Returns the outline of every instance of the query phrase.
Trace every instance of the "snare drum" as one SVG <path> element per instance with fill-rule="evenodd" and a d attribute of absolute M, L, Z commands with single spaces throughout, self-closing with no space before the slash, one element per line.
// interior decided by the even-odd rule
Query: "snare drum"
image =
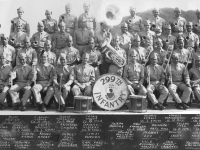
<path fill-rule="evenodd" d="M 88 113 L 92 111 L 92 107 L 91 105 L 92 101 L 92 97 L 84 96 L 74 96 L 74 112 L 83 113 L 83 112 Z"/>
<path fill-rule="evenodd" d="M 129 96 L 130 104 L 129 111 L 137 113 L 147 112 L 147 105 L 146 96 L 136 95 L 131 95 Z"/>

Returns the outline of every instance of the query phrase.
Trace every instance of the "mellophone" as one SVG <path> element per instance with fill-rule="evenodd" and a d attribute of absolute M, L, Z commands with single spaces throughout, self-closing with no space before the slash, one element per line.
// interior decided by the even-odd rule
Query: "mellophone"
<path fill-rule="evenodd" d="M 145 112 L 147 111 L 147 107 L 146 96 L 134 95 L 129 95 L 128 87 L 124 79 L 117 75 L 108 73 L 101 76 L 98 79 L 95 83 L 93 89 L 93 97 L 83 96 L 75 96 L 74 99 L 74 112 L 81 113 L 90 113 L 92 110 L 92 100 L 102 109 L 112 111 L 110 110 L 115 110 L 120 109 L 123 105 L 127 103 L 127 99 L 129 99 L 130 106 L 129 109 L 130 112 L 134 112 L 138 113 L 141 112 Z"/>

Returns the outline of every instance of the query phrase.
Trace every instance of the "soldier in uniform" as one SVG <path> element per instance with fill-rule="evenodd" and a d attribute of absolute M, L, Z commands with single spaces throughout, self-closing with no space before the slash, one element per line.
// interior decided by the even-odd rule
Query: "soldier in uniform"
<path fill-rule="evenodd" d="M 99 66 L 102 62 L 102 57 L 100 51 L 99 53 L 99 49 L 98 51 L 95 46 L 95 42 L 94 38 L 90 38 L 89 43 L 89 48 L 84 52 L 88 54 L 89 54 L 89 62 L 88 62 L 90 65 L 94 67 L 95 74 L 95 78 L 98 79 L 99 75 L 100 77 Z"/>
<path fill-rule="evenodd" d="M 66 59 L 66 55 L 63 53 L 61 53 L 60 56 L 61 65 L 59 65 L 56 67 L 57 79 L 56 79 L 53 81 L 55 86 L 54 89 L 55 93 L 56 101 L 60 103 L 58 104 L 61 105 L 59 112 L 64 112 L 65 110 L 65 103 L 66 101 L 71 88 L 72 87 L 70 87 L 74 80 L 74 71 L 73 67 L 70 66 L 66 64 L 67 60 Z M 68 104 L 71 102 L 67 102 Z M 61 90 L 61 94 L 60 92 Z"/>
<path fill-rule="evenodd" d="M 90 5 L 85 3 L 83 4 L 84 12 L 84 13 L 79 16 L 78 22 L 78 26 L 80 29 L 81 25 L 81 20 L 83 17 L 86 18 L 86 25 L 87 29 L 91 31 L 94 37 L 94 34 L 96 30 L 96 25 L 97 27 L 96 23 L 96 19 L 93 15 L 89 14 Z"/>
<path fill-rule="evenodd" d="M 80 55 L 82 56 L 86 49 L 88 49 L 89 41 L 90 37 L 93 37 L 93 35 L 91 31 L 87 29 L 86 22 L 87 21 L 86 18 L 82 17 L 83 18 L 79 18 L 79 19 L 81 26 L 81 27 L 76 30 L 75 29 L 74 36 L 74 43 L 75 47 L 79 50 Z"/>
<path fill-rule="evenodd" d="M 122 21 L 122 22 L 126 22 L 128 25 L 128 29 L 129 33 L 134 34 L 132 35 L 136 34 L 139 34 L 139 31 L 140 33 L 143 29 L 142 18 L 136 15 L 136 8 L 133 8 L 131 5 L 130 10 L 130 16 L 124 17 Z"/>
<path fill-rule="evenodd" d="M 47 10 L 45 11 L 46 19 L 43 19 L 42 21 L 44 24 L 44 31 L 51 35 L 52 35 L 58 31 L 58 27 L 57 22 L 56 20 L 51 18 L 52 12 L 49 10 Z"/>
<path fill-rule="evenodd" d="M 54 94 L 54 90 L 52 86 L 52 82 L 55 78 L 56 80 L 56 74 L 54 66 L 48 63 L 48 56 L 47 52 L 43 52 L 41 56 L 42 56 L 42 60 L 40 64 L 37 64 L 34 74 L 36 74 L 36 84 L 32 87 L 32 91 L 35 97 L 36 101 L 38 104 L 38 110 L 40 110 L 45 113 L 46 109 L 45 105 L 49 105 L 48 104 L 50 100 L 53 96 Z M 42 102 L 42 100 L 40 92 L 42 91 L 42 92 L 46 92 L 46 96 L 44 98 Z"/>
<path fill-rule="evenodd" d="M 34 33 L 31 39 L 31 41 L 32 47 L 36 50 L 38 57 L 40 54 L 44 49 L 44 42 L 47 40 L 51 40 L 51 39 L 50 35 L 46 32 L 44 30 L 44 26 L 43 22 L 38 22 L 38 32 Z"/>
<path fill-rule="evenodd" d="M 147 91 L 145 87 L 143 86 L 144 78 L 144 68 L 141 64 L 140 65 L 137 61 L 138 54 L 137 51 L 134 50 L 130 51 L 129 56 L 130 54 L 129 58 L 130 56 L 130 62 L 125 66 L 123 74 L 123 77 L 126 81 L 128 85 L 128 88 L 131 94 L 135 95 L 135 91 L 138 92 L 138 95 L 142 95 L 146 96 Z"/>
<path fill-rule="evenodd" d="M 16 52 L 17 53 L 23 46 L 23 42 L 27 36 L 28 35 L 24 32 L 22 32 L 22 24 L 19 20 L 17 23 L 16 21 L 16 31 L 11 33 L 9 37 L 9 44 L 15 48 Z"/>
<path fill-rule="evenodd" d="M 155 35 L 156 37 L 155 32 L 151 31 L 150 28 L 151 22 L 148 20 L 146 20 L 142 23 L 144 23 L 145 30 L 141 32 L 140 31 L 141 43 L 142 47 L 146 48 L 147 49 L 151 49 L 152 52 L 154 44 L 155 37 Z"/>
<path fill-rule="evenodd" d="M 4 104 L 3 104 L 5 100 L 8 93 L 9 87 L 9 77 L 11 76 L 9 76 L 11 69 L 12 71 L 12 66 L 7 64 L 6 65 L 6 60 L 7 54 L 5 53 L 0 53 L 0 110 L 3 110 L 4 108 Z"/>
<path fill-rule="evenodd" d="M 71 5 L 68 3 L 65 7 L 66 13 L 61 15 L 60 14 L 59 20 L 59 24 L 63 19 L 64 24 L 65 22 L 66 27 L 65 29 L 67 33 L 68 33 L 72 36 L 74 35 L 74 31 L 78 28 L 78 24 L 77 17 L 71 14 L 70 15 L 71 9 Z"/>
<path fill-rule="evenodd" d="M 56 56 L 58 60 L 59 55 L 61 50 L 66 47 L 66 43 L 68 42 L 66 42 L 70 35 L 69 33 L 65 32 L 65 28 L 66 24 L 62 21 L 59 23 L 59 27 L 60 31 L 54 34 L 52 41 L 53 41 L 53 49 L 56 55 Z"/>
<path fill-rule="evenodd" d="M 199 39 L 200 37 L 200 12 L 197 8 L 196 13 L 197 18 L 196 19 L 192 21 L 193 25 L 193 32 L 198 35 Z"/>
<path fill-rule="evenodd" d="M 164 31 L 165 21 L 164 19 L 159 16 L 160 10 L 161 9 L 155 8 L 152 10 L 153 17 L 149 19 L 151 23 L 151 27 L 152 31 L 156 32 L 155 31 L 156 27 L 158 27 L 162 30 L 160 31 Z"/>
<path fill-rule="evenodd" d="M 32 92 L 31 92 L 32 74 L 32 67 L 27 64 L 26 63 L 26 57 L 27 57 L 25 53 L 20 53 L 19 56 L 20 61 L 20 65 L 18 65 L 13 69 L 11 73 L 12 79 L 16 79 L 15 84 L 12 86 L 11 87 L 9 91 L 10 94 L 13 102 L 14 108 L 14 110 L 18 110 L 21 105 L 21 110 L 24 111 L 26 110 L 26 106 L 25 108 L 28 99 L 31 97 Z M 21 97 L 21 103 L 19 97 L 19 92 L 23 90 L 24 92 L 22 99 Z"/>
<path fill-rule="evenodd" d="M 116 50 L 116 54 L 122 58 L 126 59 L 124 60 L 128 59 L 126 57 L 126 53 L 124 49 L 120 48 L 120 40 L 121 42 L 120 36 L 116 35 L 113 37 L 113 46 L 115 47 L 112 47 Z M 122 76 L 123 71 L 123 67 L 119 67 L 117 63 L 116 65 L 114 61 L 109 58 L 106 58 L 106 60 L 109 64 L 110 62 L 110 64 L 109 68 L 108 73 L 112 73 Z"/>
<path fill-rule="evenodd" d="M 18 17 L 15 18 L 11 20 L 11 23 L 10 34 L 16 31 L 16 24 L 19 20 L 22 24 L 22 32 L 25 32 L 29 37 L 30 35 L 30 28 L 29 23 L 22 18 L 24 12 L 22 8 L 23 7 L 18 8 L 17 11 Z"/>
<path fill-rule="evenodd" d="M 95 77 L 94 68 L 88 64 L 89 60 L 89 55 L 86 53 L 85 52 L 82 56 L 82 63 L 76 66 L 75 65 L 74 72 L 74 84 L 75 84 L 72 89 L 73 95 L 75 96 L 82 95 L 87 96 L 91 96 L 92 94 L 92 85 L 95 81 Z"/>
<path fill-rule="evenodd" d="M 163 106 L 163 104 L 165 100 L 168 96 L 168 90 L 165 86 L 165 75 L 163 67 L 157 63 L 158 61 L 158 55 L 155 53 L 151 53 L 150 58 L 150 65 L 148 65 L 145 69 L 145 79 L 147 79 L 148 86 L 147 87 L 147 93 L 148 97 L 152 103 L 153 104 L 153 108 L 157 110 L 162 110 L 166 107 Z M 157 99 L 153 92 L 155 91 L 155 90 L 159 92 L 160 94 L 159 98 Z"/>
<path fill-rule="evenodd" d="M 61 53 L 64 53 L 66 56 L 66 64 L 67 64 L 73 67 L 79 63 L 80 61 L 80 56 L 79 51 L 75 48 L 73 46 L 73 40 L 72 36 L 69 36 L 68 40 L 67 38 L 67 46 L 61 50 Z M 60 64 L 60 59 L 58 59 L 58 64 Z"/>
<path fill-rule="evenodd" d="M 20 61 L 19 56 L 20 53 L 25 53 L 26 55 L 26 64 L 31 65 L 29 66 L 36 65 L 38 61 L 38 60 L 36 51 L 31 47 L 30 39 L 27 37 L 26 37 L 23 42 L 24 47 L 18 51 L 18 53 L 16 59 L 16 65 L 20 65 Z"/>
<path fill-rule="evenodd" d="M 186 109 L 190 107 L 187 105 L 190 99 L 190 95 L 192 91 L 190 83 L 190 79 L 189 76 L 188 71 L 184 64 L 178 62 L 180 57 L 178 53 L 174 52 L 172 56 L 172 60 L 171 64 L 167 67 L 167 73 L 169 78 L 169 82 L 170 84 L 168 88 L 171 95 L 173 99 L 177 102 L 176 107 L 179 109 Z M 183 93 L 181 97 L 181 99 L 177 93 L 177 89 L 181 90 Z"/>
<path fill-rule="evenodd" d="M 180 16 L 181 14 L 181 9 L 179 8 L 175 8 L 174 12 L 175 14 L 175 16 L 169 20 L 169 24 L 171 25 L 172 31 L 172 35 L 176 37 L 179 37 L 177 36 L 184 34 L 182 33 L 186 31 L 186 21 L 187 23 L 186 19 Z"/>
<path fill-rule="evenodd" d="M 8 39 L 5 35 L 1 37 L 1 41 L 2 45 L 0 45 L 0 54 L 3 53 L 7 54 L 6 55 L 6 64 L 12 65 L 13 67 L 15 66 L 16 58 L 16 52 L 14 48 L 15 47 L 10 46 L 8 43 Z"/>

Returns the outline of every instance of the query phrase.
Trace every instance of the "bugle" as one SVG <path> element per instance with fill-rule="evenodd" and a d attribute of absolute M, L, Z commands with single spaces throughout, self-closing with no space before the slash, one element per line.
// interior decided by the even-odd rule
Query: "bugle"
<path fill-rule="evenodd" d="M 150 48 L 146 49 L 148 50 L 148 54 L 145 60 L 144 66 L 146 66 L 146 65 L 149 60 L 150 55 L 151 53 L 151 49 Z"/>
<path fill-rule="evenodd" d="M 164 70 L 165 73 L 168 65 L 169 65 L 171 59 L 172 53 L 173 55 L 173 50 L 172 50 L 168 59 L 168 61 Z"/>

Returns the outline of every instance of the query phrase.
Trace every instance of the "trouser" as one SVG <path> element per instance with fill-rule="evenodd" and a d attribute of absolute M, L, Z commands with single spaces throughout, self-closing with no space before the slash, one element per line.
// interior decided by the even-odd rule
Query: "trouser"
<path fill-rule="evenodd" d="M 151 82 L 151 83 L 147 88 L 147 93 L 148 97 L 154 106 L 156 104 L 159 102 L 163 104 L 166 99 L 167 98 L 169 93 L 168 89 L 164 86 L 160 86 L 160 82 Z M 159 98 L 157 99 L 154 93 L 153 93 L 156 89 L 160 94 Z"/>
<path fill-rule="evenodd" d="M 71 35 L 73 38 L 74 34 L 74 28 L 66 27 L 66 30 L 65 31 Z"/>
<path fill-rule="evenodd" d="M 146 96 L 147 91 L 145 87 L 143 85 L 139 86 L 136 86 L 139 84 L 131 84 L 133 85 L 128 85 L 128 88 L 130 93 L 134 93 L 135 95 L 135 91 L 138 92 L 138 95 L 142 95 Z"/>
<path fill-rule="evenodd" d="M 52 86 L 49 86 L 47 90 L 46 95 L 44 98 L 43 102 L 42 101 L 41 94 L 40 93 L 44 88 L 46 85 L 44 84 L 38 84 L 40 83 L 35 84 L 32 88 L 32 90 L 36 100 L 36 102 L 41 104 L 41 103 L 45 103 L 47 106 L 50 100 L 53 96 L 54 94 L 54 90 Z"/>
<path fill-rule="evenodd" d="M 56 48 L 55 47 L 54 52 L 56 55 L 56 59 L 57 61 L 60 55 L 60 51 L 64 48 Z"/>
<path fill-rule="evenodd" d="M 13 104 L 16 103 L 20 103 L 19 94 L 19 93 L 22 89 L 24 92 L 23 96 L 21 100 L 23 106 L 25 106 L 27 102 L 27 101 L 31 96 L 32 92 L 31 91 L 31 86 L 26 86 L 26 83 L 19 83 L 14 85 L 10 88 L 9 92 L 12 99 Z"/>
<path fill-rule="evenodd" d="M 199 102 L 200 102 L 200 85 L 198 83 L 198 85 L 194 87 L 194 92 L 197 97 Z"/>
<path fill-rule="evenodd" d="M 57 87 L 54 87 L 54 89 L 55 95 L 54 93 L 56 101 L 60 103 L 61 105 L 65 105 L 65 102 L 68 97 L 68 95 L 70 91 L 70 89 L 62 88 L 61 90 L 61 94 L 60 91 Z"/>
<path fill-rule="evenodd" d="M 76 47 L 79 51 L 80 56 L 82 57 L 82 56 L 87 49 L 88 49 L 88 45 L 77 45 L 76 43 Z"/>
<path fill-rule="evenodd" d="M 99 65 L 100 76 L 101 75 L 106 74 L 108 71 L 110 64 L 111 63 L 107 63 L 105 60 L 105 56 L 106 58 L 105 53 L 101 53 L 102 55 L 102 64 Z"/>
<path fill-rule="evenodd" d="M 174 100 L 178 103 L 179 103 L 183 102 L 188 103 L 190 99 L 190 97 L 192 90 L 191 88 L 186 86 L 187 85 L 181 82 L 174 82 L 174 83 L 169 85 L 169 91 Z M 181 99 L 179 96 L 176 91 L 177 91 L 177 88 L 181 90 L 182 92 L 183 90 L 183 95 L 182 93 Z"/>
<path fill-rule="evenodd" d="M 95 79 L 97 80 L 99 78 L 100 74 L 99 67 L 97 66 L 98 67 L 94 67 L 95 75 Z"/>
<path fill-rule="evenodd" d="M 116 74 L 120 76 L 122 76 L 123 72 L 123 67 L 121 67 L 121 68 L 116 65 L 112 64 L 109 66 L 109 68 L 108 73 L 112 73 Z"/>
<path fill-rule="evenodd" d="M 81 90 L 79 86 L 75 85 L 74 85 L 72 89 L 72 91 L 74 96 L 82 95 L 87 96 L 91 96 L 92 94 L 92 86 L 91 85 L 87 86 L 86 86 L 84 90 Z"/>
<path fill-rule="evenodd" d="M 6 98 L 8 90 L 9 90 L 9 86 L 0 85 L 0 103 L 3 104 Z"/>

